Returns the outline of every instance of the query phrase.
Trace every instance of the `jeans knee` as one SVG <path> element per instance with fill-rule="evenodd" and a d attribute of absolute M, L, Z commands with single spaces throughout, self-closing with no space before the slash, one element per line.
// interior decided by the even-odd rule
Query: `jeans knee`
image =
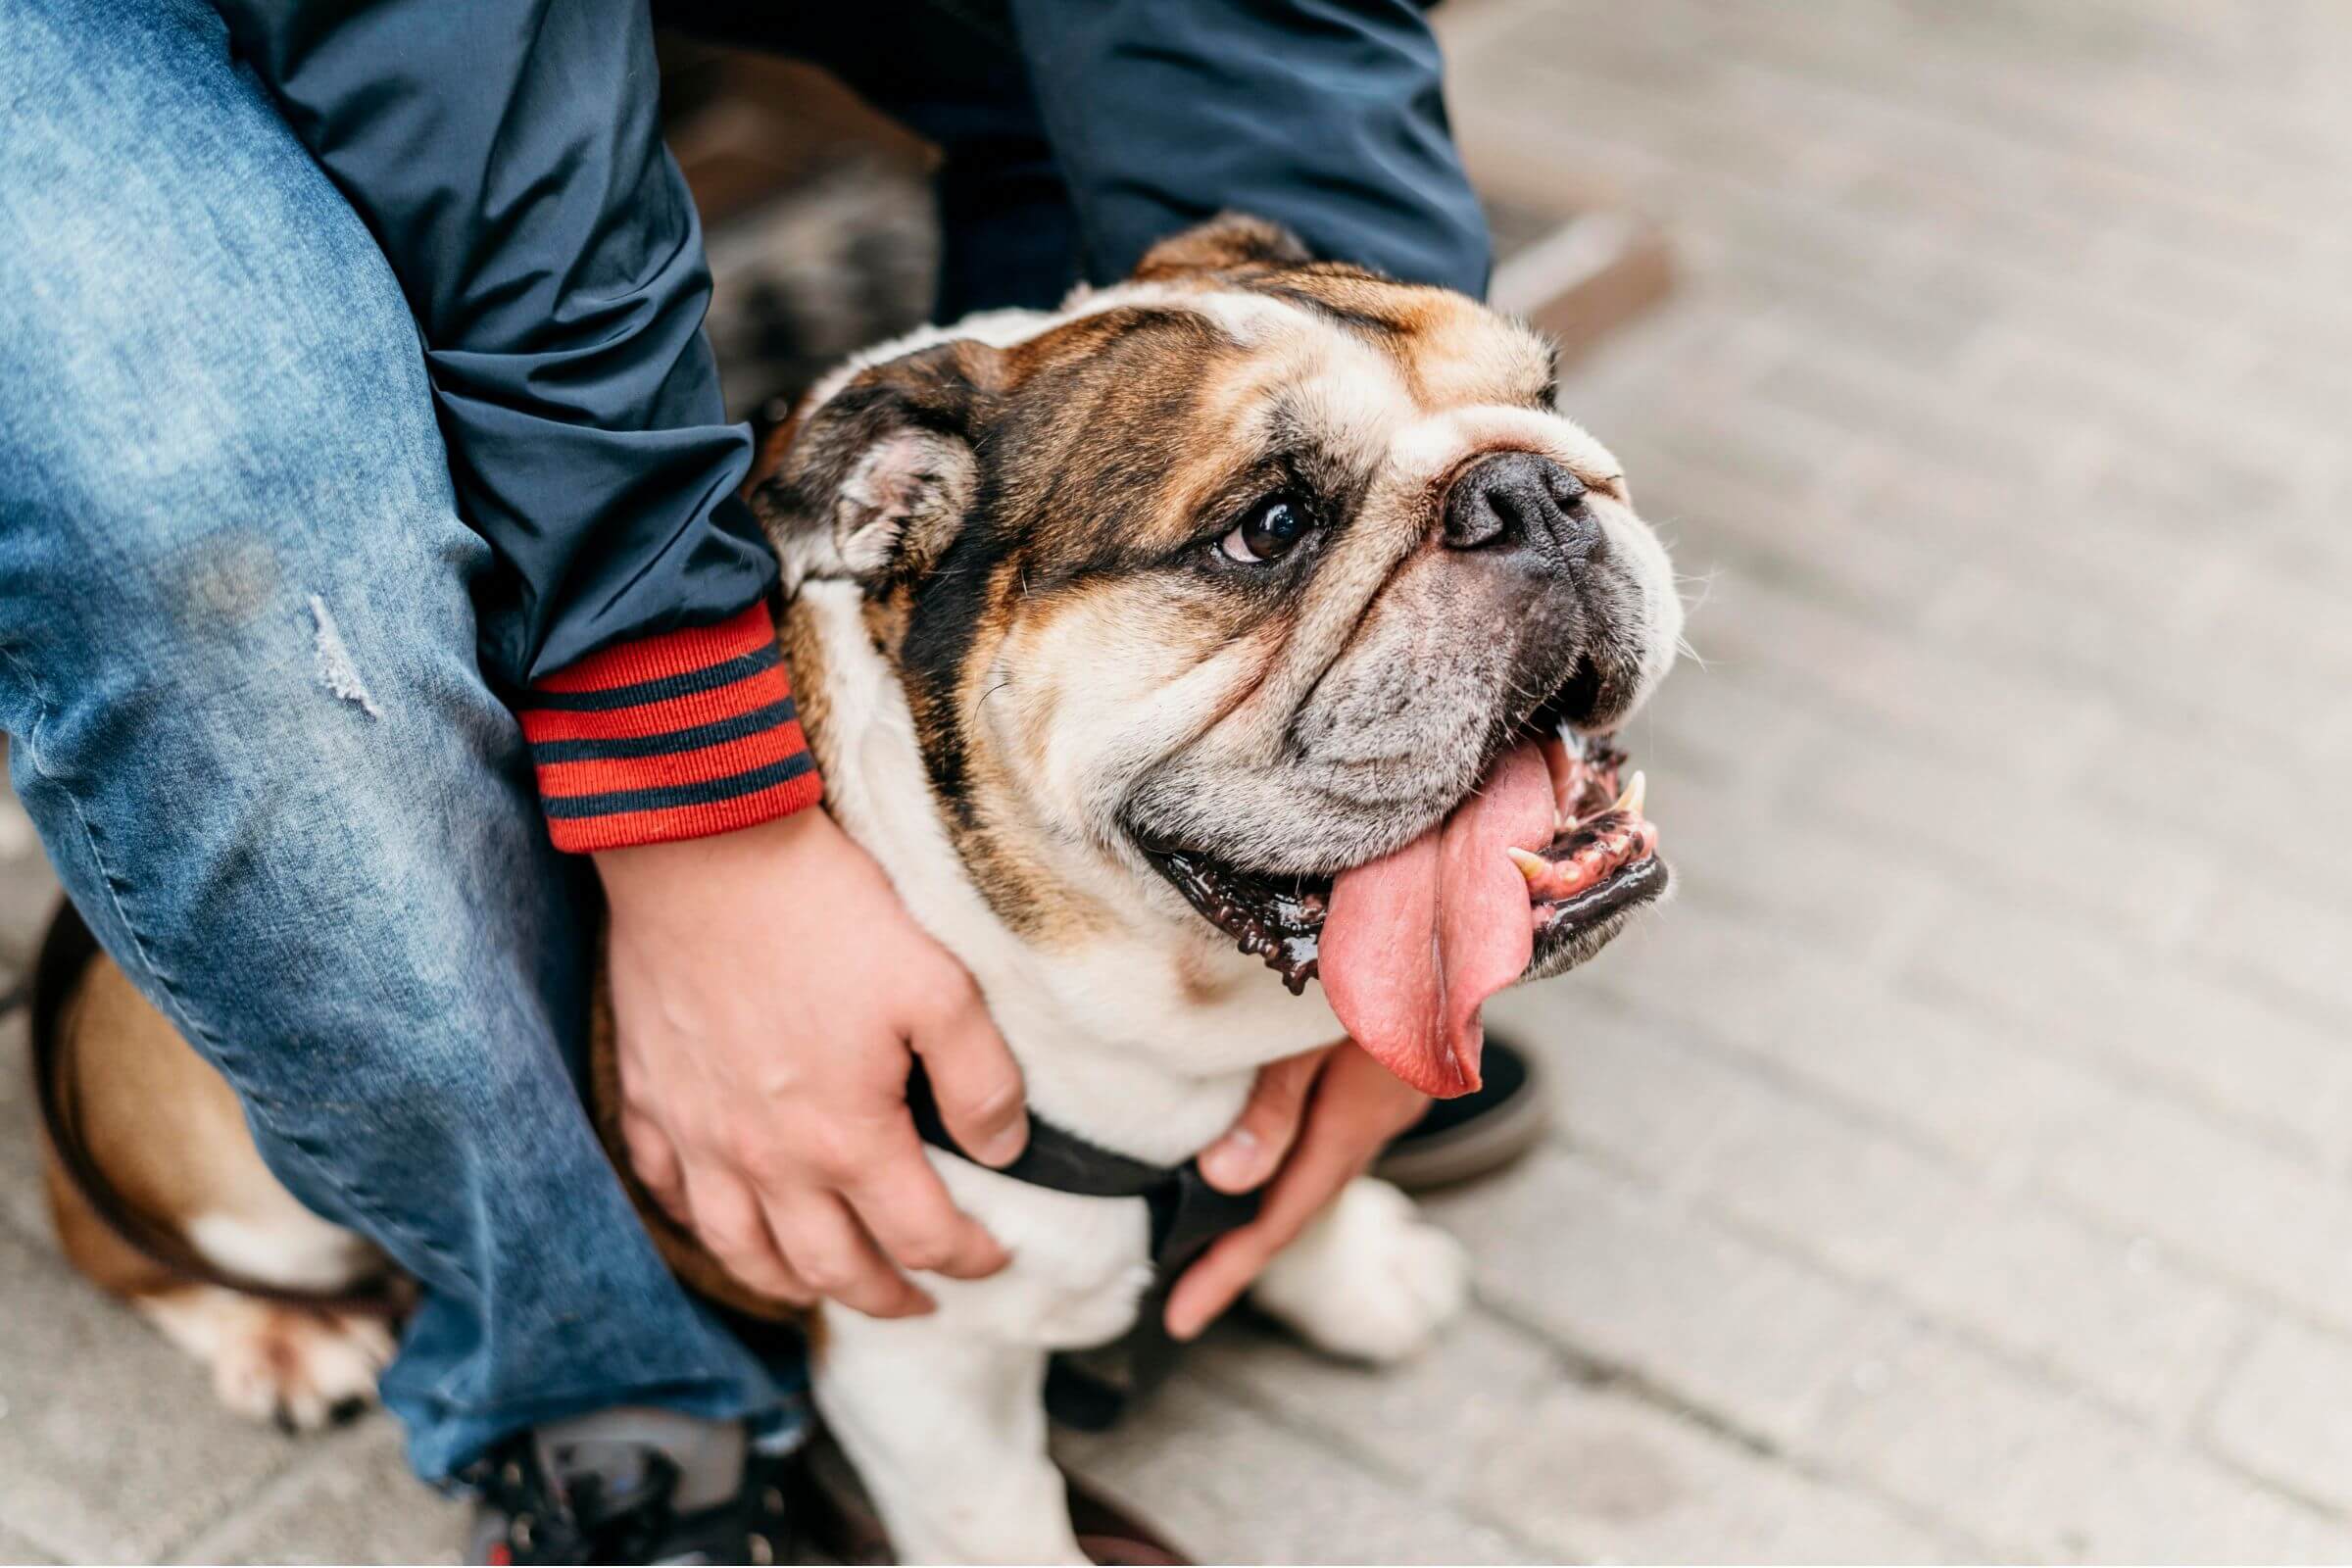
<path fill-rule="evenodd" d="M 169 592 L 175 563 L 214 534 L 270 538 L 280 552 L 298 542 L 348 556 L 404 519 L 457 525 L 417 333 L 391 269 L 357 215 L 321 172 L 251 75 L 232 61 L 219 17 L 200 4 L 47 8 L 0 0 L 14 29 L 0 80 L 12 119 L 0 146 L 0 554 L 36 531 L 61 543 L 37 562 L 44 585 L 120 597 L 153 576 Z M 217 550 L 194 583 L 234 597 L 254 576 Z"/>

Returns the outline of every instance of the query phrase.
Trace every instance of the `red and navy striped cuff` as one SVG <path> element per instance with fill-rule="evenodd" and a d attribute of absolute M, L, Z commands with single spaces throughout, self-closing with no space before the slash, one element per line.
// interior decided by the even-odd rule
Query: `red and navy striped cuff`
<path fill-rule="evenodd" d="M 814 805 L 822 789 L 794 707 L 768 609 L 759 603 L 721 623 L 662 634 L 599 652 L 535 684 L 519 710 L 553 841 L 562 851 L 586 852 L 710 835 L 756 824 Z"/>

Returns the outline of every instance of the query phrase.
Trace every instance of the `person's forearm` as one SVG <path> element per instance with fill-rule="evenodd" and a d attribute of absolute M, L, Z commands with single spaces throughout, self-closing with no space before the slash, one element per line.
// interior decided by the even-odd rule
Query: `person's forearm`
<path fill-rule="evenodd" d="M 375 235 L 416 318 L 462 513 L 496 550 L 504 583 L 483 601 L 482 652 L 488 673 L 516 689 L 614 644 L 717 622 L 759 601 L 775 580 L 774 561 L 734 494 L 752 461 L 749 431 L 725 420 L 713 360 L 700 329 L 710 289 L 693 206 L 659 135 L 657 69 L 645 0 L 377 0 L 362 5 L 280 0 L 220 0 L 240 56 L 261 75 L 293 128 Z"/>
<path fill-rule="evenodd" d="M 700 329 L 710 288 L 692 204 L 659 138 L 656 67 L 644 0 L 377 0 L 363 6 L 223 0 L 238 47 L 276 95 L 289 122 L 376 235 L 416 319 L 461 511 L 498 555 L 494 591 L 480 596 L 482 662 L 518 708 L 556 844 L 577 852 L 739 829 L 813 804 L 819 787 L 793 710 L 762 599 L 776 576 L 773 559 L 734 493 L 751 462 L 749 432 L 725 421 L 713 361 Z"/>

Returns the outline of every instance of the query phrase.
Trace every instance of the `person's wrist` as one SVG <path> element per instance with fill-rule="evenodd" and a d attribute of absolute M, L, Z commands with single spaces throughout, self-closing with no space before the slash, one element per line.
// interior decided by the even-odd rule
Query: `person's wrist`
<path fill-rule="evenodd" d="M 789 858 L 825 835 L 832 825 L 821 809 L 805 809 L 723 833 L 600 850 L 590 855 L 609 899 L 619 899 L 656 886 L 694 885 L 716 873 Z"/>

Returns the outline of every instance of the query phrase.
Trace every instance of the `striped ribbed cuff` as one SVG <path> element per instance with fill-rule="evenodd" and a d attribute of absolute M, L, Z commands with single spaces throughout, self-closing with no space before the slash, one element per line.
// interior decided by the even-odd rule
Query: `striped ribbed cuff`
<path fill-rule="evenodd" d="M 537 683 L 519 710 L 553 841 L 562 850 L 578 853 L 710 835 L 757 824 L 816 803 L 822 788 L 795 711 L 767 608 L 759 603 L 722 623 L 662 634 L 599 652 Z"/>

